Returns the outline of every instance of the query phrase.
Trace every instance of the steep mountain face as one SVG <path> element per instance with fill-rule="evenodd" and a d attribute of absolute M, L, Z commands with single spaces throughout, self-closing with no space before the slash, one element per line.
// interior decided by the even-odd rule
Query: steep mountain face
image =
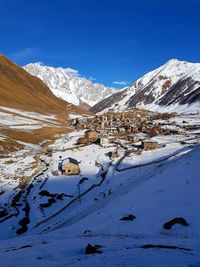
<path fill-rule="evenodd" d="M 24 69 L 33 75 L 41 79 L 51 90 L 56 96 L 77 106 L 91 107 L 103 99 L 114 93 L 116 89 L 105 87 L 104 85 L 96 83 L 92 83 L 91 81 L 73 74 L 69 69 L 59 68 L 44 66 L 39 63 L 29 64 L 24 67 Z"/>
<path fill-rule="evenodd" d="M 91 108 L 91 112 L 98 112 L 110 108 L 117 110 L 124 110 L 135 107 L 149 109 L 155 111 L 172 111 L 181 112 L 187 109 L 192 111 L 200 109 L 200 63 L 191 63 L 174 59 L 172 59 L 164 65 L 153 71 L 145 75 L 129 87 L 125 88 L 121 91 L 114 94 Z"/>
<path fill-rule="evenodd" d="M 44 114 L 67 115 L 67 113 L 74 112 L 81 113 L 80 109 L 62 100 L 57 98 L 43 82 L 38 78 L 33 76 L 27 72 L 22 68 L 1 54 L 0 55 L 0 106 L 18 109 L 27 111 L 36 112 Z"/>

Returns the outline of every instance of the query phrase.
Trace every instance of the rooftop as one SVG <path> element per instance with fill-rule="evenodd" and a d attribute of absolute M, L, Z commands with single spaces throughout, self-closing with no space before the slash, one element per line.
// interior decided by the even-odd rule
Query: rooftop
<path fill-rule="evenodd" d="M 78 161 L 76 159 L 69 157 L 70 158 L 63 159 L 62 164 L 65 165 L 71 163 L 78 165 Z"/>

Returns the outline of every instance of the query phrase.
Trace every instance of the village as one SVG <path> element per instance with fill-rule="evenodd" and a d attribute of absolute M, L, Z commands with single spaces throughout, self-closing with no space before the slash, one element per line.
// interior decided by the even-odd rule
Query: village
<path fill-rule="evenodd" d="M 166 114 L 155 113 L 148 111 L 135 109 L 127 112 L 116 113 L 111 110 L 104 114 L 88 118 L 79 118 L 73 119 L 71 123 L 76 131 L 84 130 L 84 134 L 78 138 L 76 145 L 80 147 L 95 144 L 103 147 L 107 147 L 111 145 L 115 145 L 116 149 L 107 153 L 111 159 L 118 157 L 118 148 L 121 147 L 127 150 L 131 148 L 141 155 L 142 151 L 156 150 L 163 146 L 153 138 L 159 135 L 169 136 L 172 135 L 186 136 L 188 127 L 186 126 L 184 121 L 182 121 L 182 125 L 176 123 L 171 119 L 177 115 L 175 114 Z M 63 163 L 63 173 L 70 175 L 80 173 L 80 169 L 74 166 L 75 164 L 75 160 L 73 165 L 70 161 L 67 165 L 66 160 Z M 65 165 L 72 166 L 66 171 L 67 166 Z"/>
<path fill-rule="evenodd" d="M 33 0 L 0 0 L 1 13 L 0 22 L 1 49 L 0 54 L 0 267 L 200 267 L 200 43 L 200 0 L 165 1 L 131 0 Z"/>
<path fill-rule="evenodd" d="M 22 234 L 33 229 L 47 231 L 44 229 L 53 229 L 60 224 L 60 218 L 58 214 L 64 215 L 70 210 L 71 217 L 80 207 L 71 208 L 76 202 L 85 207 L 94 203 L 99 202 L 108 197 L 116 190 L 123 188 L 123 185 L 135 180 L 139 179 L 144 175 L 161 164 L 170 160 L 188 151 L 193 147 L 198 146 L 199 140 L 200 119 L 198 115 L 185 116 L 181 115 L 163 113 L 163 114 L 150 112 L 144 110 L 134 109 L 123 112 L 116 113 L 110 110 L 104 114 L 74 118 L 71 118 L 71 132 L 64 134 L 60 136 L 44 150 L 42 154 L 37 155 L 38 161 L 38 171 L 31 181 L 22 178 L 10 181 L 8 186 L 6 186 L 6 179 L 2 192 L 5 200 L 1 203 L 0 212 L 0 232 L 3 234 L 2 230 L 8 219 L 11 226 L 5 234 L 13 236 L 17 234 Z M 129 172 L 134 174 L 131 178 L 129 174 Z M 56 226 L 51 223 L 55 221 Z"/>

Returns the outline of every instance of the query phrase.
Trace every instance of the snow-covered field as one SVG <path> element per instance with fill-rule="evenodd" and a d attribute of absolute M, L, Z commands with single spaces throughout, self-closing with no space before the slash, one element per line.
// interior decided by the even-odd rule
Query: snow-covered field
<path fill-rule="evenodd" d="M 49 147 L 52 153 L 40 156 L 45 165 L 40 168 L 40 174 L 32 181 L 32 185 L 25 189 L 17 201 L 17 205 L 7 210 L 11 213 L 18 210 L 18 214 L 0 223 L 0 248 L 1 266 L 22 266 L 26 265 L 33 266 L 148 266 L 200 267 L 200 231 L 199 220 L 200 198 L 199 193 L 200 179 L 199 170 L 200 148 L 199 132 L 187 133 L 187 136 L 158 136 L 153 138 L 162 146 L 158 149 L 150 152 L 135 153 L 130 145 L 126 149 L 110 143 L 106 148 L 93 144 L 81 147 L 76 145 L 78 138 L 83 135 L 85 131 L 79 131 L 64 135 Z M 75 176 L 55 175 L 58 167 L 59 155 L 63 158 L 72 157 L 78 161 L 81 173 Z M 10 180 L 2 180 L 2 186 L 1 190 L 6 192 L 0 194 L 1 208 L 6 208 L 5 204 L 11 202 L 14 195 L 20 192 L 19 188 L 14 189 L 14 184 L 9 184 Z M 189 226 L 175 224 L 169 230 L 163 227 L 165 223 L 177 217 L 183 217 Z M 89 243 L 93 245 L 101 245 L 102 254 L 84 255 L 85 248 Z M 20 221 L 24 218 L 29 219 L 26 231 L 20 235 L 16 233 L 20 228 Z M 118 149 L 118 156 L 113 159 L 109 158 L 106 153 Z M 133 220 L 120 220 L 129 215 L 134 215 Z M 27 154 L 26 164 L 31 164 L 31 156 Z M 9 171 L 11 175 L 16 171 L 13 166 Z M 149 249 L 141 247 L 148 244 L 153 245 Z M 199 124 L 197 119 L 193 118 L 195 123 Z M 6 168 L 5 162 L 0 165 Z M 162 247 L 152 247 L 158 245 Z"/>
<path fill-rule="evenodd" d="M 52 115 L 47 116 L 42 114 L 32 112 L 22 111 L 17 109 L 0 106 L 0 127 L 7 127 L 13 129 L 17 129 L 30 130 L 39 129 L 50 124 L 55 124 L 56 126 L 56 117 Z"/>

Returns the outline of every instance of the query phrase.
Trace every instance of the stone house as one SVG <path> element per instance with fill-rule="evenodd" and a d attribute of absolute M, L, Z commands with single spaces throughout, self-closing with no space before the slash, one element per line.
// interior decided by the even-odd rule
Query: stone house
<path fill-rule="evenodd" d="M 98 132 L 94 130 L 88 130 L 87 132 L 86 130 L 84 137 L 89 141 L 93 142 L 97 140 L 99 136 Z"/>
<path fill-rule="evenodd" d="M 152 127 L 150 125 L 146 124 L 144 124 L 140 125 L 140 127 L 138 129 L 139 131 L 144 133 L 148 133 L 149 131 Z"/>
<path fill-rule="evenodd" d="M 111 127 L 107 127 L 105 130 L 106 132 L 111 133 L 118 133 L 117 127 L 113 127 L 115 126 Z"/>
<path fill-rule="evenodd" d="M 98 144 L 102 146 L 107 146 L 109 143 L 108 136 L 106 134 L 102 133 L 99 135 Z"/>
<path fill-rule="evenodd" d="M 135 124 L 131 124 L 130 126 L 132 134 L 133 133 L 137 133 L 138 132 L 138 128 Z"/>
<path fill-rule="evenodd" d="M 111 151 L 106 154 L 110 159 L 113 159 L 119 156 L 118 151 L 116 150 L 112 151 Z"/>
<path fill-rule="evenodd" d="M 159 145 L 157 142 L 148 140 L 143 140 L 141 144 L 141 148 L 144 150 L 155 150 L 161 147 Z"/>
<path fill-rule="evenodd" d="M 145 134 L 139 133 L 141 134 L 131 134 L 127 136 L 128 141 L 131 142 L 136 143 L 141 141 L 145 139 L 146 137 L 147 139 L 147 135 Z"/>
<path fill-rule="evenodd" d="M 79 138 L 77 142 L 77 144 L 82 144 L 84 145 L 92 143 L 97 141 L 99 137 L 99 135 L 97 131 L 93 130 L 87 130 L 84 135 L 84 136 Z"/>
<path fill-rule="evenodd" d="M 126 127 L 124 126 L 120 126 L 116 127 L 117 131 L 121 133 L 125 133 L 126 131 Z"/>
<path fill-rule="evenodd" d="M 182 129 L 170 129 L 170 133 L 174 135 L 185 135 L 186 133 L 186 131 Z"/>
<path fill-rule="evenodd" d="M 62 172 L 63 174 L 68 176 L 71 175 L 78 175 L 80 174 L 80 170 L 78 161 L 75 159 L 70 157 L 65 159 L 62 162 Z"/>
<path fill-rule="evenodd" d="M 88 141 L 85 137 L 82 137 L 78 138 L 77 144 L 81 144 L 85 145 L 89 142 Z"/>

